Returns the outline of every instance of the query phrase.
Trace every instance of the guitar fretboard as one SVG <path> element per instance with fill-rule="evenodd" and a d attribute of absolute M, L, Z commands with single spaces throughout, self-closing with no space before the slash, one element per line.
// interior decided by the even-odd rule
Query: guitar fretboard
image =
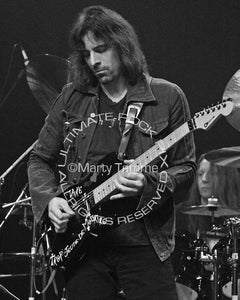
<path fill-rule="evenodd" d="M 162 154 L 178 141 L 188 134 L 191 131 L 189 127 L 189 121 L 182 125 L 173 132 L 161 140 L 160 140 L 153 146 L 145 152 L 135 159 L 133 163 L 123 168 L 93 190 L 94 202 L 96 204 L 108 196 L 115 191 L 116 187 L 114 182 L 118 177 L 126 172 L 132 171 L 137 172 L 141 171 L 149 164 L 160 155 Z"/>

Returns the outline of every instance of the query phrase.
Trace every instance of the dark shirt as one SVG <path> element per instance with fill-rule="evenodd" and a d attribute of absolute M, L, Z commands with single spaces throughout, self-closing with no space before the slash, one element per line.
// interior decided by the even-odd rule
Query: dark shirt
<path fill-rule="evenodd" d="M 85 165 L 95 127 L 90 125 L 94 120 L 90 119 L 83 123 L 85 116 L 96 115 L 99 101 L 99 87 L 79 88 L 72 83 L 63 88 L 62 92 L 53 104 L 29 159 L 28 170 L 30 192 L 33 209 L 37 222 L 44 216 L 49 201 L 61 193 L 61 184 L 57 180 L 53 170 L 59 156 L 60 151 L 64 148 L 63 156 L 67 151 L 67 163 L 73 162 L 79 164 Z M 152 171 L 145 172 L 146 178 L 146 183 L 142 192 L 137 209 L 144 217 L 144 223 L 147 234 L 160 260 L 164 261 L 169 257 L 174 247 L 175 220 L 174 215 L 174 200 L 180 194 L 185 195 L 192 184 L 196 170 L 193 134 L 190 133 L 184 136 L 167 150 L 167 166 L 163 162 L 163 158 L 158 157 L 151 163 L 165 169 L 167 176 L 161 176 L 164 172 Z M 155 143 L 174 131 L 190 119 L 190 112 L 185 95 L 178 86 L 163 79 L 153 78 L 143 74 L 136 84 L 129 87 L 127 95 L 126 104 L 135 101 L 142 102 L 143 106 L 139 120 L 133 129 L 127 152 L 129 158 L 135 159 L 152 147 Z M 70 184 L 78 183 L 82 176 L 81 172 L 75 172 L 67 171 L 67 177 Z M 137 216 L 130 215 L 126 221 L 130 221 Z M 162 179 L 166 180 L 166 185 L 162 184 Z M 126 113 L 126 106 L 123 111 Z"/>
<path fill-rule="evenodd" d="M 87 161 L 90 165 L 95 165 L 107 155 L 111 153 L 117 153 L 121 139 L 121 129 L 124 125 L 124 120 L 119 117 L 123 110 L 126 98 L 124 97 L 120 102 L 114 103 L 102 92 L 100 92 L 100 100 L 98 110 L 98 112 L 101 116 L 101 120 L 100 118 L 94 133 L 92 141 L 90 145 L 88 158 Z M 149 239 L 147 236 L 143 221 L 136 221 L 128 224 L 123 224 L 113 229 L 111 229 L 101 234 L 96 242 L 100 244 L 111 246 L 115 245 L 119 246 L 134 245 L 145 245 L 150 243 Z M 110 212 L 112 216 L 120 212 L 122 207 L 124 207 L 122 210 L 125 214 L 133 212 L 136 208 L 138 199 L 129 198 L 127 199 L 121 199 L 113 201 L 108 201 L 108 203 L 103 203 L 99 208 L 99 214 L 107 217 Z"/>

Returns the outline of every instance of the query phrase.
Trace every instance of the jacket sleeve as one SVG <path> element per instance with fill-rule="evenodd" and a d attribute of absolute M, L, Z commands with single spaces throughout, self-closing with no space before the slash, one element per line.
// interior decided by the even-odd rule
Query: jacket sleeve
<path fill-rule="evenodd" d="M 153 207 L 156 208 L 164 204 L 167 199 L 172 198 L 176 201 L 179 197 L 184 198 L 194 180 L 196 170 L 195 157 L 195 147 L 193 134 L 189 133 L 179 141 L 166 151 L 166 156 L 163 155 L 163 159 L 157 164 L 161 169 L 157 172 L 145 172 L 146 182 L 140 200 L 138 209 L 140 209 L 150 201 L 154 202 L 150 205 L 159 204 Z M 185 96 L 181 89 L 176 85 L 171 85 L 168 100 L 169 109 L 168 110 L 168 127 L 167 132 L 171 133 L 190 119 L 190 110 Z M 155 85 L 154 94 L 157 99 L 158 97 L 158 90 Z"/>
<path fill-rule="evenodd" d="M 58 188 L 58 182 L 55 170 L 56 164 L 60 150 L 62 146 L 63 134 L 63 129 L 62 112 L 63 108 L 62 99 L 62 95 L 60 95 L 53 104 L 49 113 L 45 120 L 45 124 L 41 130 L 37 141 L 30 155 L 28 163 L 28 175 L 30 195 L 31 196 L 33 211 L 36 218 L 37 222 L 41 219 L 50 200 L 57 194 Z"/>

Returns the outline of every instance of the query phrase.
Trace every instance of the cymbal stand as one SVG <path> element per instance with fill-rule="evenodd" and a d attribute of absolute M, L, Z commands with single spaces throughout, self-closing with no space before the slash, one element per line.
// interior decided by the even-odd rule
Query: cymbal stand
<path fill-rule="evenodd" d="M 213 300 L 217 300 L 218 298 L 218 275 L 219 277 L 218 270 L 218 262 L 217 249 L 214 249 L 214 251 L 212 255 L 213 271 L 213 291 L 212 298 Z M 215 221 L 214 223 L 215 217 L 215 212 L 217 208 L 213 206 L 214 207 L 209 207 L 209 211 L 211 212 L 211 222 L 212 226 L 215 226 Z M 208 199 L 208 203 L 210 203 L 211 199 L 214 200 L 215 198 L 211 197 L 213 198 Z"/>
<path fill-rule="evenodd" d="M 218 270 L 218 262 L 217 249 L 214 249 L 214 251 L 212 255 L 213 269 L 213 298 L 211 299 L 216 300 L 218 299 L 218 275 L 219 277 Z"/>
<path fill-rule="evenodd" d="M 232 258 L 233 262 L 231 268 L 232 266 L 232 300 L 238 300 L 238 280 L 237 276 L 238 258 L 238 245 L 237 232 L 235 224 L 232 224 L 232 235 L 233 247 Z"/>

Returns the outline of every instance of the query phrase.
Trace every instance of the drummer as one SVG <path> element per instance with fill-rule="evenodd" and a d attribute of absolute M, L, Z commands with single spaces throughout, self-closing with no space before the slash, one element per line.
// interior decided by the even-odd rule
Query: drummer
<path fill-rule="evenodd" d="M 221 273 L 219 273 L 219 286 L 224 288 L 223 295 L 231 294 L 230 288 L 231 284 L 231 273 L 230 266 L 227 260 L 231 257 L 224 251 L 229 241 L 230 230 L 225 221 L 230 215 L 229 211 L 234 213 L 230 216 L 238 217 L 240 221 L 239 209 L 235 210 L 234 208 L 240 208 L 240 176 L 239 169 L 231 167 L 223 167 L 212 164 L 206 158 L 206 154 L 202 154 L 199 159 L 197 171 L 195 180 L 190 190 L 188 200 L 178 205 L 176 218 L 177 222 L 176 227 L 176 246 L 172 258 L 173 265 L 176 276 L 176 282 L 180 283 L 180 287 L 184 286 L 185 290 L 197 295 L 198 298 L 183 298 L 186 299 L 200 299 L 198 300 L 214 299 L 214 268 L 212 258 L 216 249 L 221 266 Z M 218 208 L 212 217 L 208 204 L 214 198 L 217 202 Z"/>
<path fill-rule="evenodd" d="M 223 167 L 211 164 L 205 157 L 206 153 L 200 156 L 198 164 L 197 175 L 189 194 L 189 198 L 187 202 L 185 202 L 185 207 L 189 206 L 204 205 L 208 204 L 209 198 L 213 197 L 217 199 L 217 204 L 223 207 L 235 208 L 240 206 L 240 176 L 239 169 L 231 167 Z M 199 236 L 203 237 L 208 244 L 210 252 L 218 240 L 223 236 L 226 231 L 226 227 L 223 226 L 224 221 L 223 217 L 211 219 L 211 216 L 203 215 L 199 216 L 195 215 L 189 215 L 187 224 L 185 229 L 190 233 L 198 237 Z M 184 231 L 179 221 L 177 224 L 177 231 Z M 219 227 L 219 230 L 213 230 L 213 226 Z"/>

